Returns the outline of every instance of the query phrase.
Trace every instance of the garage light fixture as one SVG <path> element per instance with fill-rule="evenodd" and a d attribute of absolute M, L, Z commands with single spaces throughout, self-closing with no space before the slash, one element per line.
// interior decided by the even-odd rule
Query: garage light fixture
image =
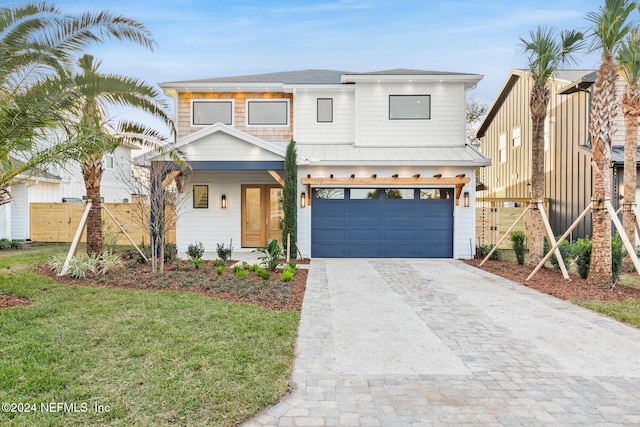
<path fill-rule="evenodd" d="M 222 194 L 221 199 L 221 207 L 222 209 L 226 209 L 227 205 L 227 199 L 225 194 Z"/>
<path fill-rule="evenodd" d="M 464 207 L 469 207 L 470 205 L 470 196 L 469 192 L 465 192 L 463 197 L 464 203 Z"/>
<path fill-rule="evenodd" d="M 304 192 L 302 192 L 300 198 L 300 204 L 301 208 L 305 208 L 306 206 L 306 193 Z"/>

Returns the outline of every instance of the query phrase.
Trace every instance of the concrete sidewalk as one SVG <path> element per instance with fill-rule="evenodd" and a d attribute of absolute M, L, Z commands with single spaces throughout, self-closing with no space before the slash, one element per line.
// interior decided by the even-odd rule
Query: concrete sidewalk
<path fill-rule="evenodd" d="M 299 329 L 292 379 L 294 391 L 244 425 L 305 426 L 360 426 L 520 425 L 531 426 L 640 425 L 640 331 L 582 308 L 540 293 L 453 260 L 315 260 L 311 266 Z"/>

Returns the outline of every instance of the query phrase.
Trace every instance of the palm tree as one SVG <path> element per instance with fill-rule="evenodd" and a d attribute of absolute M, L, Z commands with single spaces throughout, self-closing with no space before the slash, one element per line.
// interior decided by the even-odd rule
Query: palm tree
<path fill-rule="evenodd" d="M 82 93 L 83 101 L 82 113 L 77 125 L 75 139 L 86 147 L 81 165 L 88 200 L 93 201 L 87 220 L 87 253 L 92 254 L 100 254 L 102 249 L 101 181 L 104 168 L 103 161 L 104 154 L 112 152 L 123 142 L 151 145 L 164 142 L 167 138 L 154 128 L 130 121 L 123 121 L 114 125 L 108 116 L 108 105 L 115 105 L 133 108 L 143 111 L 162 121 L 173 133 L 174 127 L 166 102 L 159 91 L 137 79 L 113 74 L 103 74 L 98 71 L 101 61 L 94 61 L 93 56 L 86 54 L 79 59 L 80 72 L 76 77 L 76 83 Z"/>
<path fill-rule="evenodd" d="M 621 41 L 631 29 L 628 19 L 632 11 L 636 9 L 636 2 L 627 0 L 605 0 L 605 5 L 596 12 L 589 13 L 586 18 L 593 23 L 592 46 L 593 51 L 601 50 L 602 63 L 597 72 L 593 91 L 590 118 L 590 131 L 592 151 L 594 163 L 593 184 L 593 203 L 592 214 L 593 222 L 592 253 L 588 281 L 591 285 L 606 288 L 612 287 L 611 221 L 604 204 L 610 201 L 610 187 L 609 166 L 611 154 L 611 139 L 614 131 L 615 99 L 615 84 L 617 76 L 617 70 L 614 58 Z"/>
<path fill-rule="evenodd" d="M 635 225 L 636 221 L 633 209 L 636 203 L 636 171 L 638 138 L 638 118 L 640 114 L 640 34 L 637 28 L 631 31 L 626 40 L 621 43 L 616 59 L 619 69 L 623 72 L 627 84 L 621 100 L 621 107 L 624 115 L 625 125 L 624 162 L 624 187 L 623 210 L 623 229 L 633 243 L 635 239 Z"/>
<path fill-rule="evenodd" d="M 146 29 L 136 21 L 106 12 L 88 12 L 76 17 L 64 15 L 53 6 L 41 2 L 0 8 L 0 201 L 10 201 L 7 188 L 19 174 L 34 172 L 48 163 L 59 163 L 78 158 L 80 151 L 74 141 L 68 141 L 49 146 L 42 146 L 37 144 L 51 137 L 51 128 L 63 132 L 67 130 L 69 114 L 76 114 L 80 94 L 71 73 L 74 56 L 90 45 L 107 39 L 128 40 L 149 48 L 153 47 L 154 43 Z"/>
<path fill-rule="evenodd" d="M 539 27 L 536 31 L 531 31 L 529 40 L 520 38 L 524 52 L 528 57 L 529 69 L 533 82 L 529 101 L 532 124 L 532 174 L 531 178 L 532 188 L 532 205 L 544 199 L 545 191 L 544 148 L 544 127 L 550 96 L 549 79 L 560 66 L 572 62 L 574 53 L 582 47 L 583 33 L 571 30 L 561 32 L 558 40 L 554 29 Z M 533 214 L 531 218 L 531 229 L 528 237 L 529 249 L 529 264 L 534 266 L 538 264 L 545 254 L 543 248 L 545 229 L 541 215 Z"/>

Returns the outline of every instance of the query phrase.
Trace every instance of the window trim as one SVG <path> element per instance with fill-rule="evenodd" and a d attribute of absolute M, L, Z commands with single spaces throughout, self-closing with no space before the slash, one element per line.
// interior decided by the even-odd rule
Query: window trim
<path fill-rule="evenodd" d="M 512 147 L 516 148 L 521 146 L 522 142 L 521 140 L 522 136 L 522 128 L 520 125 L 516 126 L 512 129 Z M 517 132 L 517 137 L 516 135 Z"/>
<path fill-rule="evenodd" d="M 388 120 L 431 120 L 431 94 L 389 94 L 388 105 Z M 392 97 L 427 97 L 429 105 L 428 106 L 427 117 L 392 117 Z"/>
<path fill-rule="evenodd" d="M 507 162 L 507 136 L 506 132 L 504 132 L 499 134 L 498 151 L 498 156 L 499 164 L 503 164 Z"/>
<path fill-rule="evenodd" d="M 317 123 L 333 123 L 333 115 L 334 111 L 333 106 L 333 98 L 317 98 L 316 107 L 316 113 Z M 320 101 L 330 101 L 329 105 L 330 109 L 330 120 L 321 120 L 320 117 Z"/>
<path fill-rule="evenodd" d="M 115 165 L 115 156 L 112 154 L 105 154 L 105 158 L 104 162 L 105 166 L 105 169 L 114 169 Z M 111 159 L 111 164 L 109 167 L 109 159 Z"/>
<path fill-rule="evenodd" d="M 290 98 L 256 98 L 254 99 L 246 99 L 246 127 L 290 127 Z M 282 124 L 250 124 L 250 109 L 252 103 L 286 103 L 286 123 Z"/>
<path fill-rule="evenodd" d="M 207 184 L 194 184 L 192 187 L 192 205 L 193 209 L 208 209 L 209 207 L 209 185 Z M 206 188 L 207 200 L 206 206 L 196 206 L 196 188 L 199 187 L 204 187 Z"/>
<path fill-rule="evenodd" d="M 231 119 L 231 123 L 222 123 L 226 125 L 234 126 L 235 121 L 234 117 L 235 105 L 235 100 L 232 98 L 206 98 L 202 99 L 191 99 L 191 112 L 190 123 L 191 127 L 204 127 L 211 126 L 219 122 L 215 122 L 210 124 L 195 124 L 195 112 L 194 105 L 198 103 L 207 103 L 230 104 L 231 109 L 230 113 Z"/>

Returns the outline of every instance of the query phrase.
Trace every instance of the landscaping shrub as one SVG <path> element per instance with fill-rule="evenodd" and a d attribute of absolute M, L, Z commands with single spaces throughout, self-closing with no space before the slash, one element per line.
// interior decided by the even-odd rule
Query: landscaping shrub
<path fill-rule="evenodd" d="M 494 247 L 494 245 L 481 245 L 477 247 L 477 254 L 479 258 L 485 258 L 491 251 Z M 494 260 L 498 260 L 502 258 L 501 253 L 501 249 L 497 249 L 491 256 L 490 259 Z"/>
<path fill-rule="evenodd" d="M 612 239 L 612 275 L 613 283 L 617 283 L 619 279 L 622 272 L 623 263 L 623 259 L 626 254 L 623 250 L 623 244 L 618 232 L 617 231 L 615 235 Z"/>
<path fill-rule="evenodd" d="M 576 261 L 578 272 L 581 278 L 586 279 L 588 275 L 590 264 L 591 251 L 592 247 L 591 241 L 588 236 L 584 238 L 577 239 L 571 247 L 571 257 L 577 257 L 577 261 Z"/>
<path fill-rule="evenodd" d="M 189 265 L 193 265 L 193 267 L 197 269 L 201 267 L 203 263 L 203 262 L 202 258 L 198 257 L 192 257 L 187 261 Z"/>
<path fill-rule="evenodd" d="M 212 262 L 212 264 L 213 266 L 218 267 L 226 267 L 226 263 L 224 260 L 220 259 L 217 259 Z"/>
<path fill-rule="evenodd" d="M 525 261 L 525 256 L 526 252 L 525 241 L 526 236 L 524 232 L 520 230 L 510 232 L 510 238 L 513 251 L 514 249 L 515 254 L 518 264 L 523 265 Z"/>
<path fill-rule="evenodd" d="M 3 239 L 0 239 L 0 250 L 13 249 L 21 249 L 22 247 L 22 242 L 15 240 L 10 240 L 5 238 L 1 238 Z"/>
<path fill-rule="evenodd" d="M 202 243 L 198 241 L 198 242 L 189 245 L 187 249 L 187 255 L 191 258 L 202 258 L 204 255 L 205 249 Z"/>
<path fill-rule="evenodd" d="M 265 280 L 268 280 L 270 277 L 271 272 L 262 268 L 258 267 L 255 271 L 256 275 L 261 278 Z"/>
<path fill-rule="evenodd" d="M 221 275 L 224 271 L 225 267 L 221 266 L 216 267 L 216 271 L 215 269 L 217 275 Z"/>
<path fill-rule="evenodd" d="M 262 267 L 270 271 L 274 272 L 284 257 L 284 252 L 283 248 L 279 246 L 276 239 L 270 239 L 268 243 L 267 247 L 260 247 L 255 250 L 264 254 L 263 256 L 259 258 Z"/>
<path fill-rule="evenodd" d="M 216 245 L 216 249 L 218 257 L 223 261 L 227 261 L 231 259 L 231 257 L 233 249 L 232 244 L 232 240 L 230 240 L 230 243 L 228 247 L 225 247 L 224 243 Z"/>
<path fill-rule="evenodd" d="M 235 270 L 235 273 L 237 277 L 242 278 L 248 276 L 248 271 L 242 268 L 238 268 L 240 269 Z"/>
<path fill-rule="evenodd" d="M 291 270 L 287 269 L 286 269 L 281 273 L 280 277 L 284 282 L 288 282 L 292 280 L 295 274 L 295 272 Z"/>
<path fill-rule="evenodd" d="M 564 262 L 565 267 L 568 268 L 571 262 L 571 245 L 568 240 L 564 240 L 558 247 Z M 549 259 L 549 260 L 555 269 L 560 269 L 559 262 L 557 258 L 554 253 Z M 545 236 L 544 241 L 544 251 L 546 255 L 551 248 L 548 240 Z M 557 236 L 555 241 L 559 240 L 559 236 Z"/>

